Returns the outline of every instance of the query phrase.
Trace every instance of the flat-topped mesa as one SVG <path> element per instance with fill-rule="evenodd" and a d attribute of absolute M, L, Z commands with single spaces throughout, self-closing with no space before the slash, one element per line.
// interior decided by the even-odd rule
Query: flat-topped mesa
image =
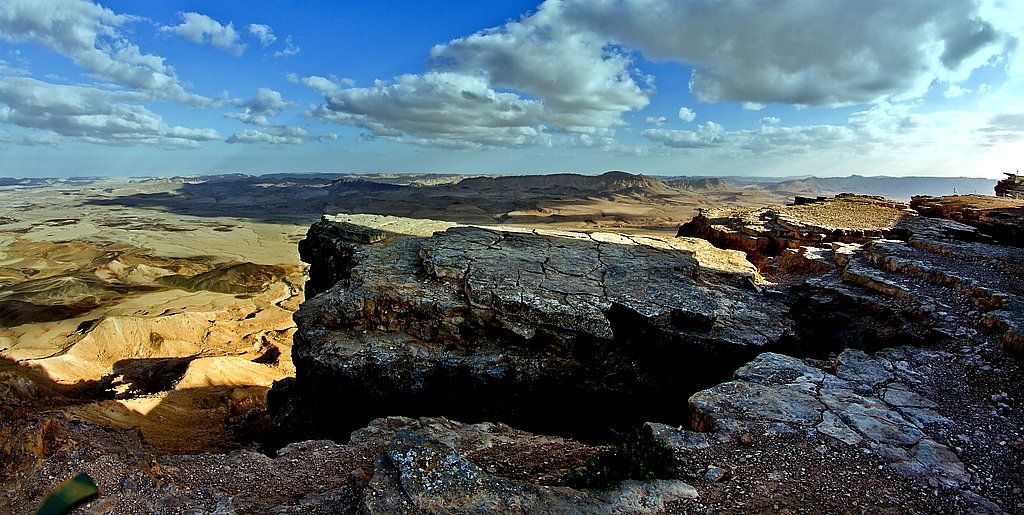
<path fill-rule="evenodd" d="M 551 431 L 604 431 L 610 424 L 642 421 L 661 414 L 670 423 L 687 414 L 663 401 L 725 378 L 738 364 L 785 337 L 790 329 L 785 305 L 756 293 L 756 269 L 737 252 L 715 249 L 702 240 L 454 225 L 450 223 L 364 215 L 324 219 L 312 227 L 302 245 L 302 258 L 311 264 L 312 296 L 295 313 L 298 329 L 293 350 L 297 373 L 293 383 L 276 387 L 271 399 L 278 429 L 300 432 L 289 435 L 344 438 L 348 431 L 379 415 L 447 415 L 465 420 L 500 420 Z M 386 240 L 362 244 L 347 236 L 351 224 L 386 233 Z"/>

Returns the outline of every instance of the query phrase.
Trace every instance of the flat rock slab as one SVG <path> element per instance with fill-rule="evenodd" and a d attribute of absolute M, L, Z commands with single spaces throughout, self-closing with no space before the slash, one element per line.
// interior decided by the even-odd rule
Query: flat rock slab
<path fill-rule="evenodd" d="M 313 293 L 296 313 L 295 359 L 299 370 L 289 397 L 305 407 L 300 415 L 276 417 L 297 422 L 282 432 L 313 431 L 305 436 L 341 435 L 366 421 L 360 411 L 365 409 L 370 419 L 393 413 L 418 414 L 459 413 L 468 418 L 487 416 L 500 420 L 563 419 L 581 427 L 601 415 L 596 406 L 608 404 L 623 418 L 641 417 L 652 406 L 671 409 L 657 399 L 712 383 L 791 331 L 787 305 L 756 290 L 756 270 L 739 252 L 718 250 L 697 239 L 457 225 L 451 223 L 365 215 L 338 215 L 314 224 L 299 249 L 311 268 L 307 292 Z M 363 244 L 348 236 L 354 223 L 388 234 L 384 240 Z M 349 417 L 354 427 L 336 426 Z M 338 398 L 349 399 L 344 407 L 338 406 Z M 681 412 L 667 421 L 686 417 Z M 315 423 L 299 423 L 309 416 Z"/>
<path fill-rule="evenodd" d="M 912 387 L 914 376 L 905 365 L 920 359 L 950 359 L 932 355 L 943 353 L 907 347 L 884 350 L 872 357 L 859 350 L 848 349 L 838 356 L 834 371 L 821 370 L 800 359 L 773 353 L 764 353 L 737 371 L 733 380 L 696 393 L 689 400 L 696 429 L 713 433 L 721 440 L 736 439 L 750 433 L 818 432 L 851 445 L 864 445 L 889 461 L 896 470 L 907 475 L 935 481 L 948 487 L 960 487 L 971 479 L 955 453 L 929 436 L 926 432 L 942 422 L 943 417 L 933 412 L 933 418 L 922 417 L 922 410 L 926 412 L 937 405 Z"/>

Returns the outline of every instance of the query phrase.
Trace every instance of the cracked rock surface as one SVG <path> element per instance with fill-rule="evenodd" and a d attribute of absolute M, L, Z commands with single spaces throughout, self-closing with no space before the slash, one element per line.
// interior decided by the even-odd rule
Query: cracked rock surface
<path fill-rule="evenodd" d="M 717 250 L 698 240 L 442 224 L 389 217 L 348 217 L 324 220 L 312 227 L 303 246 L 303 258 L 312 264 L 310 275 L 320 293 L 305 302 L 295 316 L 299 327 L 292 358 L 302 363 L 294 381 L 277 386 L 269 399 L 279 428 L 290 436 L 339 436 L 370 419 L 390 413 L 421 414 L 441 412 L 469 421 L 495 419 L 554 429 L 563 423 L 584 430 L 600 419 L 643 420 L 653 410 L 666 410 L 660 399 L 726 378 L 709 374 L 708 361 L 733 368 L 784 337 L 790 329 L 785 305 L 756 291 L 756 271 L 738 252 Z M 345 232 L 354 224 L 385 233 L 375 244 Z M 685 413 L 666 414 L 667 419 L 683 421 Z"/>
<path fill-rule="evenodd" d="M 933 409 L 939 406 L 916 390 L 921 383 L 919 370 L 930 361 L 951 359 L 947 353 L 902 347 L 884 350 L 874 357 L 853 349 L 844 351 L 836 360 L 834 373 L 821 370 L 799 359 L 773 353 L 766 353 L 737 370 L 733 380 L 695 394 L 689 399 L 697 430 L 712 432 L 722 439 L 737 438 L 744 433 L 818 432 L 854 446 L 862 444 L 889 461 L 896 470 L 949 488 L 962 486 L 970 481 L 970 476 L 956 454 L 926 433 L 930 428 L 950 424 L 950 420 Z"/>

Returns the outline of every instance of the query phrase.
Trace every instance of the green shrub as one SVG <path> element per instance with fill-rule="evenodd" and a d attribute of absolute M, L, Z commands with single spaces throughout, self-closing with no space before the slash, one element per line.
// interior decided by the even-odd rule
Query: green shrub
<path fill-rule="evenodd" d="M 667 479 L 679 477 L 682 471 L 682 464 L 671 447 L 662 441 L 655 438 L 649 426 L 644 426 L 632 430 L 625 434 L 622 442 L 605 448 L 588 461 L 586 465 L 565 475 L 561 483 L 574 488 L 607 489 L 627 479 L 642 480 Z"/>

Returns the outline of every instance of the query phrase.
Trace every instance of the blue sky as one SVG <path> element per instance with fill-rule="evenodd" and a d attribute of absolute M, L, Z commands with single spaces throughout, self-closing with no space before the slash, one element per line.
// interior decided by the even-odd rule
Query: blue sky
<path fill-rule="evenodd" d="M 1024 149 L 1024 3 L 1007 0 L 861 0 L 633 0 L 463 1 L 287 2 L 281 1 L 163 2 L 63 0 L 0 0 L 0 176 L 144 175 L 290 172 L 599 173 L 611 169 L 658 175 L 958 175 L 994 177 L 1020 168 Z"/>

